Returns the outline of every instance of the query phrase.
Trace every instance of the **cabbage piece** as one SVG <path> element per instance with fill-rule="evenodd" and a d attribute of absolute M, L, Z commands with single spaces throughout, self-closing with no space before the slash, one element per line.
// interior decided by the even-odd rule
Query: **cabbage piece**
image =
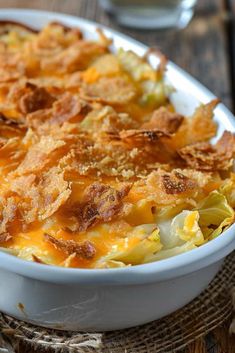
<path fill-rule="evenodd" d="M 192 242 L 194 245 L 198 246 L 204 243 L 204 237 L 202 232 L 198 223 L 199 219 L 199 215 L 198 211 L 192 211 L 184 210 L 178 215 L 173 219 L 171 226 L 171 233 L 173 234 L 177 234 L 180 239 L 187 242 L 188 241 Z"/>
<path fill-rule="evenodd" d="M 95 268 L 104 269 L 111 268 L 115 268 L 126 267 L 126 266 L 123 262 L 119 261 L 111 260 L 105 260 L 101 259 L 103 260 L 98 261 L 95 266 Z"/>
<path fill-rule="evenodd" d="M 189 242 L 187 242 L 183 244 L 184 245 L 173 247 L 175 248 L 168 249 L 164 249 L 155 254 L 150 255 L 148 256 L 144 259 L 144 263 L 147 263 L 157 261 L 164 259 L 181 254 L 196 248 L 196 247 L 193 243 Z"/>
<path fill-rule="evenodd" d="M 155 253 L 159 251 L 162 247 L 160 240 L 159 234 L 159 230 L 153 223 L 148 225 L 143 225 L 135 227 L 127 236 L 119 246 L 112 252 L 108 255 L 107 260 L 113 260 L 121 262 L 127 264 L 135 265 L 140 264 L 145 262 L 145 257 Z"/>
<path fill-rule="evenodd" d="M 172 207 L 172 205 L 168 205 L 163 207 L 160 208 L 162 209 L 158 209 L 156 215 L 155 219 L 157 223 L 160 222 L 165 221 L 172 220 L 172 218 L 179 214 L 179 213 L 185 209 L 187 209 L 191 206 L 189 204 L 183 201 L 176 204 Z"/>
<path fill-rule="evenodd" d="M 166 84 L 163 79 L 163 75 L 159 75 L 158 70 L 153 69 L 151 65 L 142 58 L 137 55 L 131 51 L 124 51 L 123 49 L 119 49 L 117 56 L 121 64 L 125 71 L 129 73 L 133 80 L 141 84 L 143 94 L 140 100 L 140 104 L 145 105 L 152 106 L 156 108 L 167 103 L 169 94 L 173 92 L 174 90 L 172 86 Z"/>
<path fill-rule="evenodd" d="M 172 219 L 165 221 L 158 223 L 158 224 L 160 239 L 164 249 L 172 248 L 182 243 L 179 238 L 177 234 L 171 233 L 171 227 Z"/>
<path fill-rule="evenodd" d="M 148 80 L 156 81 L 157 77 L 157 75 L 156 71 L 152 68 L 150 64 L 145 61 L 145 60 L 134 53 L 134 52 L 130 51 L 126 51 L 121 48 L 120 48 L 117 53 L 117 58 L 118 58 L 121 65 L 125 71 L 129 73 L 133 80 L 137 82 Z"/>
<path fill-rule="evenodd" d="M 202 200 L 198 207 L 199 216 L 199 224 L 203 231 L 207 232 L 207 235 L 209 235 L 209 239 L 212 239 L 216 237 L 226 228 L 233 222 L 234 218 L 234 211 L 223 194 L 217 191 L 212 191 L 206 199 Z"/>
<path fill-rule="evenodd" d="M 154 254 L 151 254 L 144 259 L 144 263 L 156 261 L 174 256 L 191 250 L 204 243 L 205 241 L 203 234 L 198 223 L 199 219 L 199 213 L 196 211 L 184 210 L 181 212 L 172 219 L 169 219 L 157 224 L 160 230 L 160 239 L 163 246 L 162 250 Z"/>
<path fill-rule="evenodd" d="M 160 232 L 161 243 L 162 243 L 164 248 L 170 248 L 183 244 L 183 243 L 177 234 L 171 232 L 171 226 L 173 218 L 178 215 L 189 205 L 183 202 L 178 204 L 173 207 L 171 206 L 167 206 L 163 207 L 159 210 L 158 211 L 155 218 L 156 223 L 159 228 Z"/>
<path fill-rule="evenodd" d="M 21 258 L 21 259 L 29 261 L 33 261 L 33 255 L 37 256 L 43 262 L 47 264 L 55 264 L 55 259 L 50 255 L 49 251 L 45 250 L 44 251 L 39 248 L 38 246 L 34 245 L 32 246 L 28 246 L 23 248 L 16 246 L 11 250 L 13 250 L 17 253 L 17 257 Z"/>
<path fill-rule="evenodd" d="M 10 248 L 0 247 L 0 251 L 10 254 L 16 256 L 18 256 L 19 252 L 18 250 Z"/>
<path fill-rule="evenodd" d="M 160 230 L 160 238 L 163 245 L 163 249 L 170 249 L 182 245 L 186 242 L 190 241 L 194 245 L 198 246 L 204 243 L 205 241 L 203 234 L 198 223 L 199 219 L 199 213 L 196 211 L 184 210 L 176 216 L 171 220 L 166 221 L 157 223 Z"/>
<path fill-rule="evenodd" d="M 140 100 L 140 104 L 145 105 L 152 106 L 155 108 L 159 107 L 167 103 L 168 101 L 168 97 L 174 90 L 172 86 L 168 85 L 162 81 L 155 82 L 151 81 L 147 81 L 143 82 L 141 86 L 142 86 L 143 94 Z"/>

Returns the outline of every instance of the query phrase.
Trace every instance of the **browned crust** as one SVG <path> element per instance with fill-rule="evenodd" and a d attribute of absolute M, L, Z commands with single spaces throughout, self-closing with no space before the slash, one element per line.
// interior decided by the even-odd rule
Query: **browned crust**
<path fill-rule="evenodd" d="M 52 116 L 50 120 L 50 123 L 54 123 L 61 124 L 72 119 L 72 118 L 77 117 L 79 114 L 81 118 L 80 120 L 82 120 L 87 113 L 91 110 L 91 106 L 88 103 L 81 99 L 76 97 L 69 93 L 66 93 L 58 100 L 53 104 L 53 109 Z"/>
<path fill-rule="evenodd" d="M 174 171 L 174 173 L 170 175 L 171 174 L 165 174 L 162 176 L 162 180 L 165 191 L 168 194 L 180 194 L 192 189 L 196 186 L 195 183 L 183 174 L 176 171 Z"/>
<path fill-rule="evenodd" d="M 89 84 L 84 84 L 80 90 L 80 94 L 82 98 L 89 101 L 93 101 L 99 102 L 104 104 L 119 105 L 127 104 L 133 100 L 137 93 L 134 85 L 123 77 L 113 77 L 115 78 L 107 77 L 102 77 L 96 82 Z"/>
<path fill-rule="evenodd" d="M 157 129 L 166 133 L 167 134 L 172 134 L 176 132 L 179 128 L 183 122 L 184 118 L 182 115 L 175 112 L 171 112 L 166 109 L 165 107 L 162 107 L 155 111 L 154 111 L 150 120 L 142 125 L 141 129 L 150 129 L 152 130 Z"/>
<path fill-rule="evenodd" d="M 179 155 L 189 167 L 195 169 L 205 171 L 209 171 L 226 170 L 230 168 L 235 154 L 235 135 L 230 132 L 225 131 L 220 139 L 214 146 L 209 143 L 198 143 L 191 145 L 185 147 L 179 150 Z"/>
<path fill-rule="evenodd" d="M 22 113 L 25 114 L 31 113 L 36 111 L 40 109 L 43 109 L 50 108 L 55 99 L 45 88 L 32 85 L 31 86 L 31 91 L 27 93 L 24 94 L 21 98 L 19 102 L 19 107 Z"/>
<path fill-rule="evenodd" d="M 96 182 L 90 186 L 85 190 L 84 202 L 74 206 L 74 212 L 78 220 L 79 224 L 79 231 L 85 231 L 96 224 L 100 221 L 104 221 L 106 222 L 110 221 L 121 213 L 123 206 L 122 200 L 128 193 L 131 187 L 130 185 L 124 185 L 120 191 L 116 190 L 110 186 Z"/>
<path fill-rule="evenodd" d="M 128 139 L 140 141 L 145 140 L 143 141 L 153 142 L 163 137 L 169 137 L 169 134 L 168 134 L 163 131 L 156 129 L 150 130 L 145 129 L 141 130 L 125 130 L 121 131 L 119 135 L 122 140 L 128 140 Z"/>
<path fill-rule="evenodd" d="M 93 259 L 96 253 L 96 250 L 93 244 L 89 241 L 85 241 L 81 243 L 78 243 L 73 240 L 69 240 L 57 239 L 50 235 L 46 233 L 44 235 L 45 242 L 46 241 L 52 244 L 55 248 L 64 252 L 69 255 L 74 254 L 74 253 L 79 257 L 83 258 L 87 260 Z"/>

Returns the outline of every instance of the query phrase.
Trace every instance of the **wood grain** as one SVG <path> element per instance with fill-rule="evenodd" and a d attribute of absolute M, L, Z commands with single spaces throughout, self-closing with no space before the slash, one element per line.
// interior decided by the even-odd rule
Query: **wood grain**
<path fill-rule="evenodd" d="M 232 76 L 235 81 L 235 72 L 231 73 L 232 68 L 230 55 L 231 53 L 231 44 L 234 51 L 234 59 L 235 57 L 235 0 L 226 0 L 230 5 L 231 12 L 228 12 L 232 19 L 233 24 L 229 31 L 233 30 L 233 35 L 228 34 L 228 29 L 225 23 L 224 8 L 221 0 L 199 0 L 196 9 L 195 16 L 187 28 L 182 31 L 175 31 L 164 33 L 159 33 L 155 31 L 145 31 L 129 29 L 121 27 L 100 8 L 97 1 L 91 0 L 0 0 L 0 8 L 12 7 L 23 8 L 45 9 L 45 10 L 62 12 L 91 19 L 120 31 L 149 45 L 158 47 L 173 61 L 197 78 L 218 96 L 228 107 L 232 108 L 232 97 L 235 97 L 232 93 L 235 87 L 231 80 Z M 235 353 L 235 338 L 229 336 L 228 332 L 229 322 L 222 327 L 218 328 L 204 338 L 198 340 L 190 345 L 184 352 L 187 353 Z M 18 353 L 31 352 L 22 345 Z M 232 37 L 233 43 L 230 43 Z"/>

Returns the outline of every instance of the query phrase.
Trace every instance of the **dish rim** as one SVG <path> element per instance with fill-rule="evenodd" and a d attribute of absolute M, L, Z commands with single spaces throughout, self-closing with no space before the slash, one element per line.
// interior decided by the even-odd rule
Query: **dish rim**
<path fill-rule="evenodd" d="M 176 255 L 172 257 L 154 262 L 127 267 L 110 269 L 94 269 L 66 268 L 53 265 L 44 265 L 21 259 L 7 253 L 0 251 L 0 268 L 36 279 L 59 283 L 100 284 L 126 284 L 149 283 L 155 281 L 169 279 L 190 273 L 210 265 L 226 256 L 230 252 L 235 249 L 235 222 L 229 229 L 222 233 L 222 235 L 199 247 L 182 254 Z M 90 30 L 98 27 L 103 29 L 107 34 L 115 39 L 120 39 L 130 47 L 134 46 L 144 53 L 149 47 L 130 37 L 108 27 L 86 19 L 62 13 L 30 9 L 5 8 L 0 10 L 0 19 L 11 20 L 15 20 L 18 14 L 18 22 L 25 23 L 23 15 L 36 17 L 44 16 L 54 18 L 56 20 L 80 27 L 85 34 Z M 189 74 L 175 64 L 169 61 L 167 74 L 177 76 L 188 84 L 194 91 L 193 95 L 195 98 L 204 103 L 216 97 L 207 88 Z M 235 131 L 235 120 L 233 115 L 222 103 L 215 109 L 221 116 L 219 120 L 225 119 L 225 123 L 230 127 L 230 130 Z"/>

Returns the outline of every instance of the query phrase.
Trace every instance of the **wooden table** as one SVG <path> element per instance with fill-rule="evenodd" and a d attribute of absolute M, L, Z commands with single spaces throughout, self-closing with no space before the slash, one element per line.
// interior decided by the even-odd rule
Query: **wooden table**
<path fill-rule="evenodd" d="M 8 7 L 31 8 L 62 12 L 87 18 L 109 26 L 141 41 L 151 46 L 159 47 L 169 58 L 198 79 L 221 99 L 225 104 L 229 108 L 235 112 L 235 0 L 199 0 L 194 18 L 186 29 L 178 32 L 158 33 L 154 31 L 145 31 L 128 29 L 121 27 L 100 8 L 96 0 L 4 0 L 0 0 L 0 8 Z M 215 330 L 204 338 L 197 341 L 189 346 L 185 353 L 235 353 L 235 338 L 229 337 L 228 332 L 228 323 L 221 327 Z M 24 348 L 21 353 L 25 353 Z"/>

